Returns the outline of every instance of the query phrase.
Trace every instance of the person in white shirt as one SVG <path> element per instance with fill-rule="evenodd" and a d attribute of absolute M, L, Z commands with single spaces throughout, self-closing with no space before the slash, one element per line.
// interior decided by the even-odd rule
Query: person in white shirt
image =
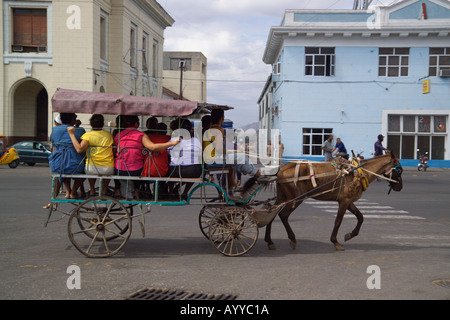
<path fill-rule="evenodd" d="M 182 138 L 178 145 L 169 149 L 170 158 L 169 169 L 167 176 L 177 178 L 197 178 L 201 176 L 202 172 L 202 157 L 203 153 L 202 144 L 196 137 L 192 136 L 192 125 L 189 119 L 175 119 L 171 125 L 171 129 L 174 130 L 177 136 L 177 130 L 179 130 L 179 134 Z M 185 183 L 185 187 L 181 197 L 186 199 L 189 191 L 193 184 L 194 183 Z"/>

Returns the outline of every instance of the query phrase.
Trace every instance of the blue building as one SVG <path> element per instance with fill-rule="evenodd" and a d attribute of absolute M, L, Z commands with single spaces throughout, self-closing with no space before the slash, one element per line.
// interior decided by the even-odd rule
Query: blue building
<path fill-rule="evenodd" d="M 323 160 L 321 145 L 330 133 L 344 142 L 348 151 L 364 151 L 363 156 L 370 157 L 379 134 L 385 135 L 383 145 L 394 151 L 404 166 L 417 165 L 418 149 L 422 153 L 429 152 L 431 167 L 450 167 L 450 147 L 448 123 L 450 112 L 450 0 L 404 0 L 393 5 L 369 10 L 286 10 L 280 26 L 271 27 L 263 58 L 264 62 L 273 66 L 273 72 L 269 77 L 258 101 L 260 108 L 259 129 L 280 129 L 284 152 L 283 158 L 288 160 L 299 159 Z"/>

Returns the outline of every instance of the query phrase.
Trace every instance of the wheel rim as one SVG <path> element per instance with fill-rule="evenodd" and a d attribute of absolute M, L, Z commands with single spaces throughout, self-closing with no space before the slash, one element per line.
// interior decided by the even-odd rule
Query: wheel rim
<path fill-rule="evenodd" d="M 131 218 L 126 208 L 120 202 L 110 197 L 102 196 L 88 199 L 79 205 L 73 212 L 69 219 L 68 226 L 68 231 L 69 237 L 72 243 L 80 252 L 89 257 L 109 257 L 119 252 L 127 241 L 131 234 Z"/>
<path fill-rule="evenodd" d="M 223 205 L 205 205 L 207 206 L 203 206 L 199 214 L 199 224 L 201 231 L 206 238 L 209 239 L 209 229 L 211 220 L 216 214 L 220 213 L 221 209 L 225 206 Z"/>
<path fill-rule="evenodd" d="M 211 219 L 209 229 L 209 238 L 214 247 L 223 254 L 227 256 L 237 256 L 245 254 L 247 252 L 253 247 L 257 240 L 258 236 L 258 229 L 257 224 L 253 217 L 243 208 L 237 207 L 230 207 L 228 208 L 223 208 L 219 214 L 217 214 Z"/>

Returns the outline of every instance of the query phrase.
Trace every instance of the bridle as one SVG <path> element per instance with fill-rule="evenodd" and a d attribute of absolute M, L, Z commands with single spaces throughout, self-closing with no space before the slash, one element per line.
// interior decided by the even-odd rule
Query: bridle
<path fill-rule="evenodd" d="M 388 194 L 389 194 L 396 184 L 400 183 L 401 176 L 403 171 L 403 169 L 400 163 L 399 162 L 396 166 L 393 158 L 392 165 L 393 167 L 388 170 L 383 176 L 388 179 L 389 184 L 390 188 L 388 192 Z"/>

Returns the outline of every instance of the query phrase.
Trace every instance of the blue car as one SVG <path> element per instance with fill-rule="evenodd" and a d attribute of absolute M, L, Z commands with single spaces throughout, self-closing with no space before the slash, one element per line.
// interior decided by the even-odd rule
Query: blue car
<path fill-rule="evenodd" d="M 29 166 L 33 166 L 37 163 L 49 163 L 49 157 L 51 154 L 51 146 L 50 142 L 30 141 L 24 141 L 14 144 L 12 147 L 16 149 L 19 155 L 19 161 L 28 164 Z"/>

